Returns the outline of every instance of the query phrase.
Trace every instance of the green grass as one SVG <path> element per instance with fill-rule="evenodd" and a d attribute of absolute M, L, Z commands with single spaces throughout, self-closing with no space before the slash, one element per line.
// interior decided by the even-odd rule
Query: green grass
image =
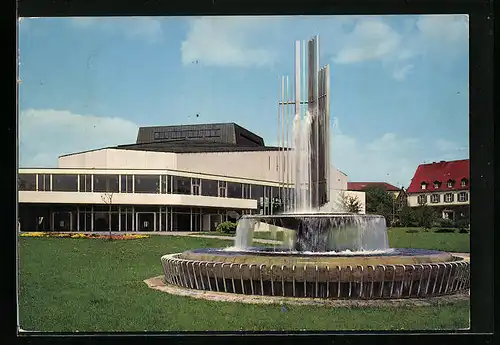
<path fill-rule="evenodd" d="M 223 240 L 169 236 L 153 236 L 147 239 L 123 241 L 111 241 L 92 239 L 20 238 L 20 313 L 21 327 L 26 330 L 41 331 L 144 331 L 189 330 L 193 331 L 232 330 L 372 330 L 423 329 L 455 329 L 468 327 L 469 303 L 464 301 L 450 305 L 429 307 L 337 308 L 314 306 L 286 306 L 287 310 L 283 312 L 280 305 L 253 305 L 238 303 L 206 301 L 171 295 L 148 288 L 142 280 L 162 274 L 160 258 L 163 254 L 182 251 L 190 248 L 227 246 L 230 242 Z"/>

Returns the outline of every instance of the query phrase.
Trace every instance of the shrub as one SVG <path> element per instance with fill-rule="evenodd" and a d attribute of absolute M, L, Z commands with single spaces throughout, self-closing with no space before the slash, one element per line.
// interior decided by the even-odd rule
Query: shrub
<path fill-rule="evenodd" d="M 416 233 L 420 232 L 416 229 L 409 229 L 405 231 L 408 233 Z"/>
<path fill-rule="evenodd" d="M 433 232 L 440 233 L 454 233 L 455 231 L 455 229 L 453 228 L 441 228 L 436 230 Z"/>
<path fill-rule="evenodd" d="M 465 229 L 466 228 L 462 228 L 457 232 L 462 233 L 469 233 L 469 230 Z"/>
<path fill-rule="evenodd" d="M 440 218 L 442 219 L 437 219 L 435 222 L 435 226 L 441 228 L 453 228 L 455 227 L 455 223 L 451 220 L 450 219 L 446 219 Z"/>
<path fill-rule="evenodd" d="M 460 219 L 456 221 L 456 227 L 460 229 L 460 230 L 469 228 L 470 224 L 468 219 Z"/>
<path fill-rule="evenodd" d="M 235 233 L 236 231 L 237 224 L 233 222 L 227 221 L 219 224 L 216 229 L 217 232 L 226 233 Z"/>

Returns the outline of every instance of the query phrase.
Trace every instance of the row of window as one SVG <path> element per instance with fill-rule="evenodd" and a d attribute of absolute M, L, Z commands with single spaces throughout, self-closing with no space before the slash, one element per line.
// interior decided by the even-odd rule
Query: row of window
<path fill-rule="evenodd" d="M 468 182 L 468 180 L 464 178 L 461 181 L 460 186 L 463 188 L 467 186 Z M 453 188 L 455 181 L 450 179 L 450 180 L 447 181 L 447 187 L 449 188 Z M 433 185 L 434 189 L 436 189 L 440 188 L 441 184 L 441 182 L 439 181 L 434 181 Z M 421 188 L 422 190 L 426 190 L 428 185 L 427 182 L 422 182 L 421 184 Z"/>
<path fill-rule="evenodd" d="M 446 193 L 443 198 L 445 203 L 451 203 L 455 201 L 455 194 L 453 193 Z M 457 202 L 467 202 L 468 200 L 468 193 L 466 192 L 460 192 L 457 194 L 458 198 Z M 440 203 L 441 201 L 441 194 L 431 194 L 430 197 L 430 203 Z M 426 195 L 419 195 L 418 198 L 418 203 L 420 204 L 424 204 L 428 202 L 428 196 Z"/>
<path fill-rule="evenodd" d="M 154 139 L 157 140 L 173 139 L 196 138 L 201 138 L 220 137 L 220 129 L 206 129 L 204 130 L 188 130 L 168 131 L 164 131 L 154 132 Z"/>
<path fill-rule="evenodd" d="M 139 193 L 195 195 L 247 199 L 253 199 L 261 201 L 274 198 L 280 198 L 282 191 L 279 187 L 275 187 L 224 181 L 169 175 L 129 175 L 107 174 L 19 174 L 19 191 L 46 191 L 69 192 L 91 192 L 114 193 Z"/>

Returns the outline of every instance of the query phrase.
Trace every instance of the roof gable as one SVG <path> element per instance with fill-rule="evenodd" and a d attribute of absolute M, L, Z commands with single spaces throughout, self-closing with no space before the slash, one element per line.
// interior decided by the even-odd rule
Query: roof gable
<path fill-rule="evenodd" d="M 363 191 L 365 188 L 378 186 L 382 187 L 387 191 L 400 191 L 400 188 L 385 182 L 348 182 L 347 187 L 348 190 L 353 191 Z"/>

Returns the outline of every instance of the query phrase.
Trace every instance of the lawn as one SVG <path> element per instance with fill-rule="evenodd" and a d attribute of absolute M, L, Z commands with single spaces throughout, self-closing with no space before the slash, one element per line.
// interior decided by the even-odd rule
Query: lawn
<path fill-rule="evenodd" d="M 163 254 L 182 251 L 190 248 L 228 246 L 230 242 L 223 240 L 187 237 L 165 236 L 153 236 L 147 239 L 119 241 L 108 241 L 100 239 L 30 238 L 20 238 L 20 313 L 21 327 L 26 330 L 41 331 L 108 331 L 249 330 L 385 330 L 410 329 L 452 329 L 468 327 L 469 303 L 464 301 L 450 305 L 427 307 L 347 308 L 336 308 L 316 306 L 285 306 L 285 310 L 279 305 L 253 305 L 237 303 L 206 301 L 171 295 L 148 288 L 142 280 L 162 274 L 160 258 Z"/>

